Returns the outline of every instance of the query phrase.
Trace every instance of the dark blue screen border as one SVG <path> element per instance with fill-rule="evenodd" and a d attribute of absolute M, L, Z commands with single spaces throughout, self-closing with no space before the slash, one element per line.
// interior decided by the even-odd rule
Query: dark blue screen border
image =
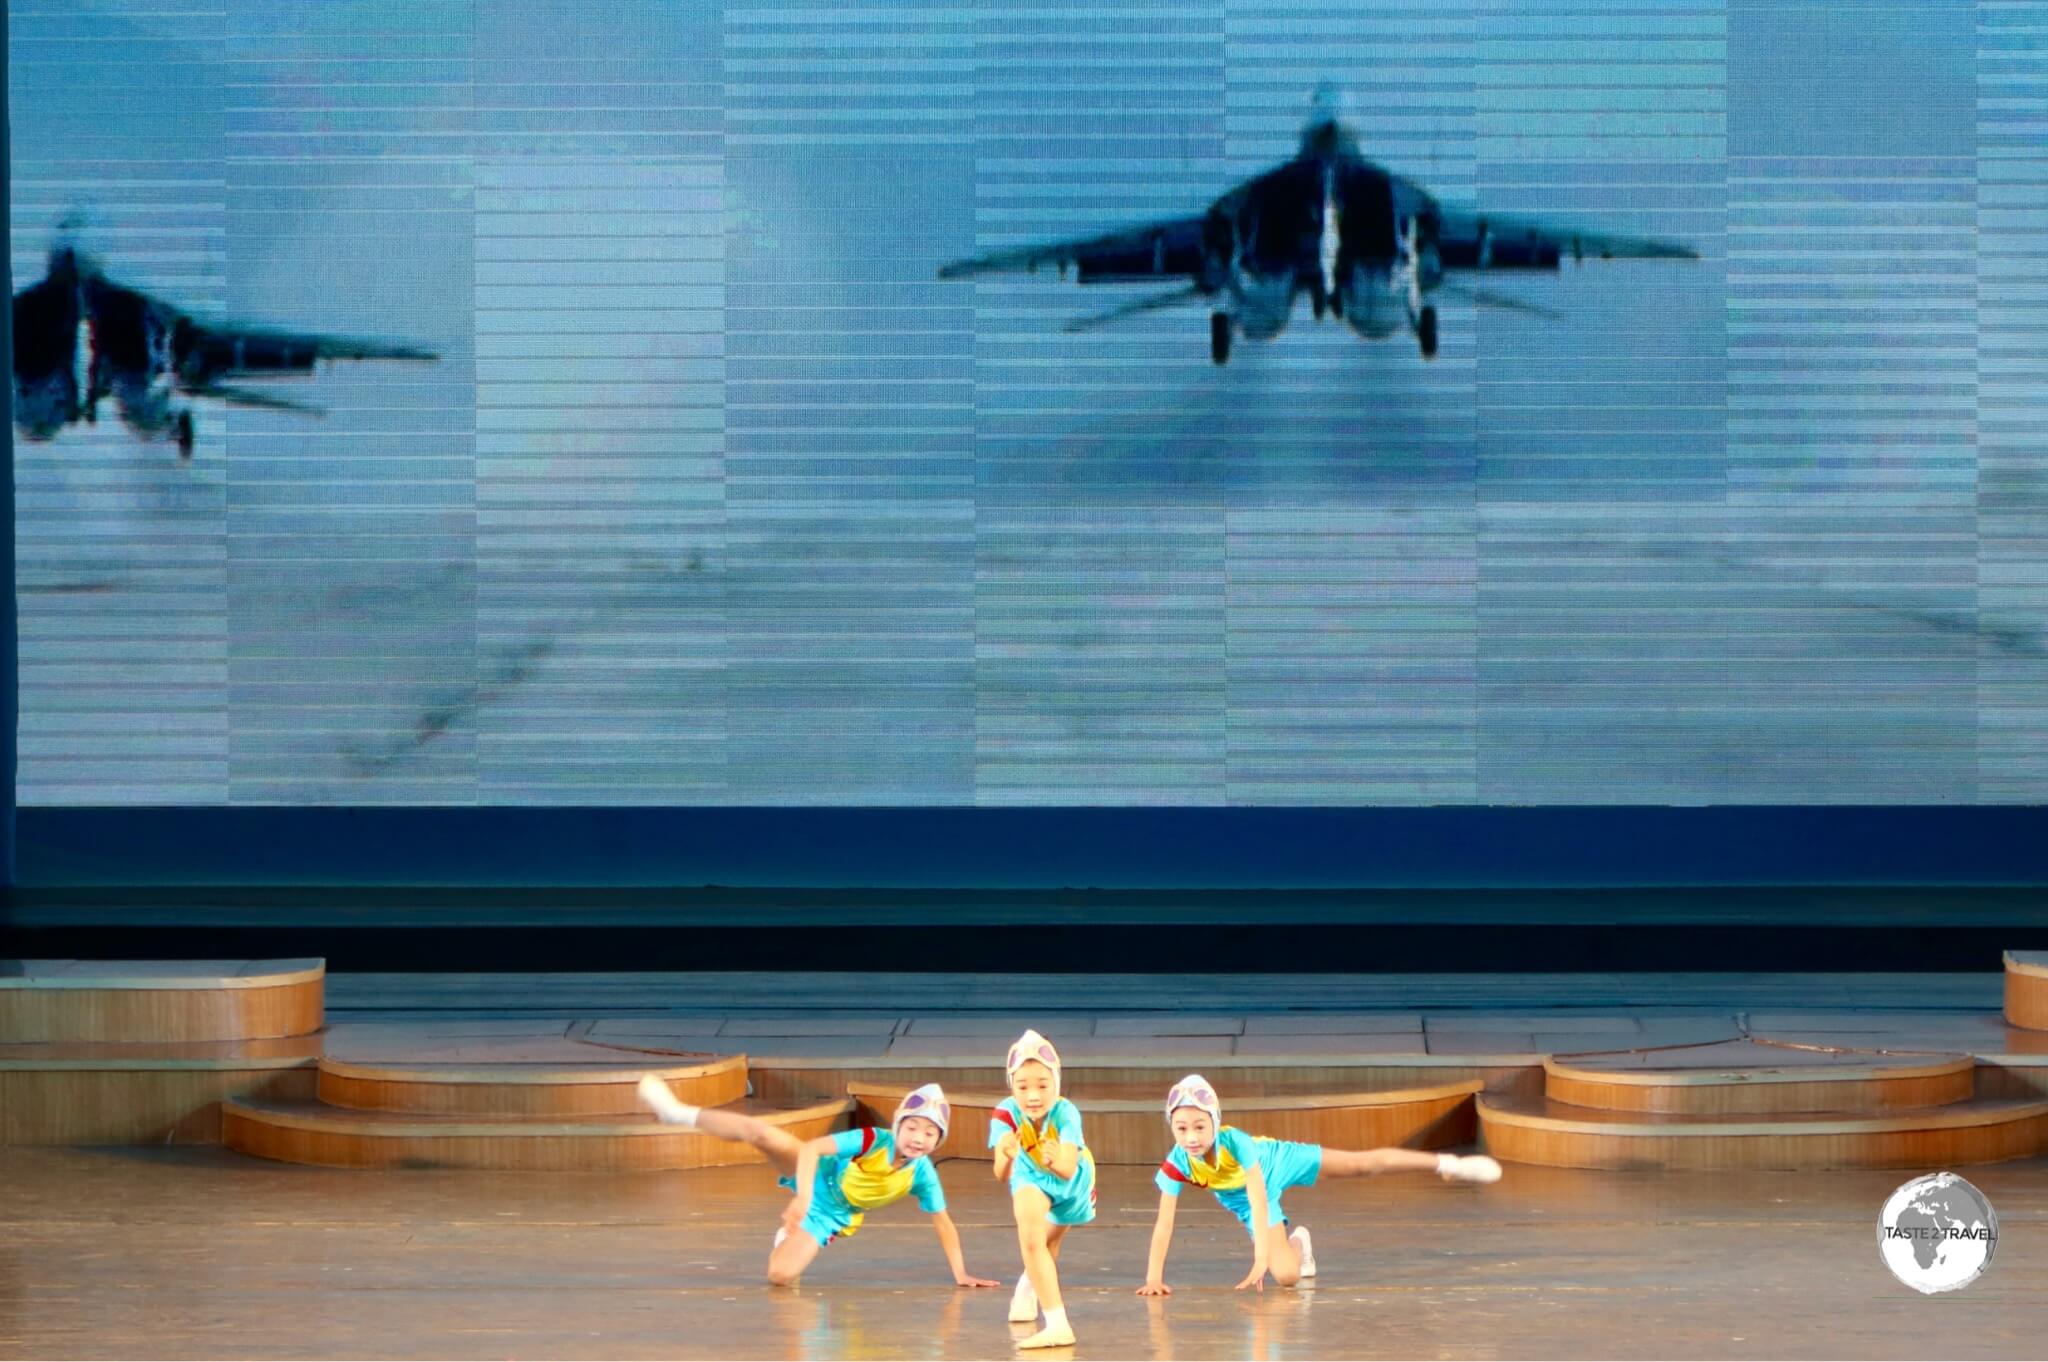
<path fill-rule="evenodd" d="M 1345 809 L 219 808 L 29 808 L 18 811 L 19 882 L 24 888 L 157 885 L 727 886 L 945 888 L 1446 888 L 1867 884 L 2048 885 L 2048 809 L 2037 807 L 1826 807 L 1466 807 Z"/>

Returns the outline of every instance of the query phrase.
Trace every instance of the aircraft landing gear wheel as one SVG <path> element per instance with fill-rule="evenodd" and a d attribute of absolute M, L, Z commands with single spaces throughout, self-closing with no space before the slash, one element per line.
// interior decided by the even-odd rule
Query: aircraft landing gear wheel
<path fill-rule="evenodd" d="M 1432 359 L 1436 356 L 1438 348 L 1438 317 L 1437 310 L 1433 305 L 1422 309 L 1417 328 L 1417 335 L 1421 353 L 1425 359 Z"/>
<path fill-rule="evenodd" d="M 175 424 L 175 436 L 181 458 L 189 459 L 192 455 L 195 441 L 195 432 L 193 416 L 189 410 L 178 412 Z"/>
<path fill-rule="evenodd" d="M 1223 365 L 1228 361 L 1231 345 L 1231 326 L 1229 317 L 1220 311 L 1211 316 L 1211 351 L 1213 363 Z"/>

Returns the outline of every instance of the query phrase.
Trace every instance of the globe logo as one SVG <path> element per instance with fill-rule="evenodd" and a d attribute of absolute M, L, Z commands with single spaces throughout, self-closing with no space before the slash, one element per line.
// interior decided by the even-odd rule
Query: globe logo
<path fill-rule="evenodd" d="M 1988 1200 L 1978 1188 L 1955 1174 L 1944 1172 L 1919 1177 L 1900 1186 L 1885 1203 L 1879 1216 L 1878 1239 L 1881 1259 L 1900 1281 L 1922 1293 L 1931 1294 L 1959 1290 L 1975 1281 L 1991 1263 L 1997 1236 L 1996 1216 Z"/>

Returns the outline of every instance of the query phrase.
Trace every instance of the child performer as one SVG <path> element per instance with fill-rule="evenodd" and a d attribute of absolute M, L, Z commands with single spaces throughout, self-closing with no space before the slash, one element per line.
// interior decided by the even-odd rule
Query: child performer
<path fill-rule="evenodd" d="M 989 1144 L 994 1151 L 994 1176 L 1010 1188 L 1024 1266 L 1011 1303 L 1009 1318 L 1014 1323 L 1032 1323 L 1043 1306 L 1046 1325 L 1037 1333 L 1018 1341 L 1017 1347 L 1028 1349 L 1071 1345 L 1076 1341 L 1061 1298 L 1056 1262 L 1066 1230 L 1096 1217 L 1095 1159 L 1085 1145 L 1080 1112 L 1060 1094 L 1061 1062 L 1053 1046 L 1034 1030 L 1028 1030 L 1009 1050 L 1005 1068 L 1012 1096 L 999 1104 L 992 1115 Z"/>
<path fill-rule="evenodd" d="M 1499 1164 L 1490 1157 L 1432 1153 L 1393 1147 L 1354 1152 L 1249 1135 L 1221 1123 L 1219 1102 L 1208 1080 L 1191 1073 L 1170 1091 L 1165 1110 L 1176 1144 L 1154 1178 L 1162 1194 L 1150 1248 L 1146 1282 L 1136 1293 L 1150 1297 L 1172 1294 L 1162 1275 L 1171 1240 L 1179 1194 L 1183 1186 L 1206 1188 L 1245 1225 L 1253 1240 L 1253 1267 L 1236 1288 L 1262 1287 L 1269 1267 L 1279 1285 L 1288 1286 L 1317 1273 L 1308 1229 L 1296 1226 L 1289 1235 L 1280 1199 L 1289 1187 L 1314 1185 L 1319 1175 L 1352 1176 L 1402 1171 L 1432 1171 L 1451 1182 L 1494 1183 L 1502 1177 Z"/>
<path fill-rule="evenodd" d="M 888 1129 L 860 1128 L 801 1142 L 785 1131 L 742 1113 L 683 1104 L 658 1077 L 643 1076 L 636 1091 L 661 1121 L 755 1147 L 786 1175 L 778 1181 L 795 1192 L 774 1239 L 766 1277 L 775 1286 L 794 1286 L 821 1249 L 838 1237 L 856 1234 L 866 1213 L 914 1193 L 921 1208 L 932 1215 L 933 1224 L 957 1286 L 996 1287 L 1000 1283 L 971 1276 L 966 1270 L 958 1233 L 945 1208 L 944 1190 L 929 1156 L 944 1139 L 950 1120 L 950 1106 L 938 1084 L 927 1084 L 908 1094 L 897 1108 Z"/>

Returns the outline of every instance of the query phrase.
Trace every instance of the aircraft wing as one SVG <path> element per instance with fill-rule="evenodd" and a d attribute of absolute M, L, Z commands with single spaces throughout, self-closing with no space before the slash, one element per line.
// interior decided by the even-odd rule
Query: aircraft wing
<path fill-rule="evenodd" d="M 1598 232 L 1496 215 L 1446 213 L 1437 233 L 1439 256 L 1444 269 L 1556 270 L 1564 259 L 1698 259 L 1698 250 L 1681 242 Z"/>
<path fill-rule="evenodd" d="M 1203 218 L 1193 217 L 1138 226 L 1087 239 L 1024 247 L 948 263 L 937 271 L 941 279 L 965 278 L 988 273 L 1034 271 L 1047 266 L 1063 271 L 1072 266 L 1080 283 L 1156 281 L 1165 278 L 1201 279 L 1204 265 Z"/>
<path fill-rule="evenodd" d="M 173 363 L 182 384 L 195 389 L 215 385 L 217 380 L 239 376 L 311 372 L 320 361 L 372 359 L 434 361 L 439 355 L 416 347 L 335 336 L 207 326 L 182 317 L 172 329 Z"/>
<path fill-rule="evenodd" d="M 187 386 L 183 390 L 192 396 L 216 399 L 229 405 L 279 411 L 289 411 L 312 415 L 325 415 L 324 409 L 307 403 L 279 397 L 253 389 L 230 384 L 208 383 L 204 385 Z"/>

